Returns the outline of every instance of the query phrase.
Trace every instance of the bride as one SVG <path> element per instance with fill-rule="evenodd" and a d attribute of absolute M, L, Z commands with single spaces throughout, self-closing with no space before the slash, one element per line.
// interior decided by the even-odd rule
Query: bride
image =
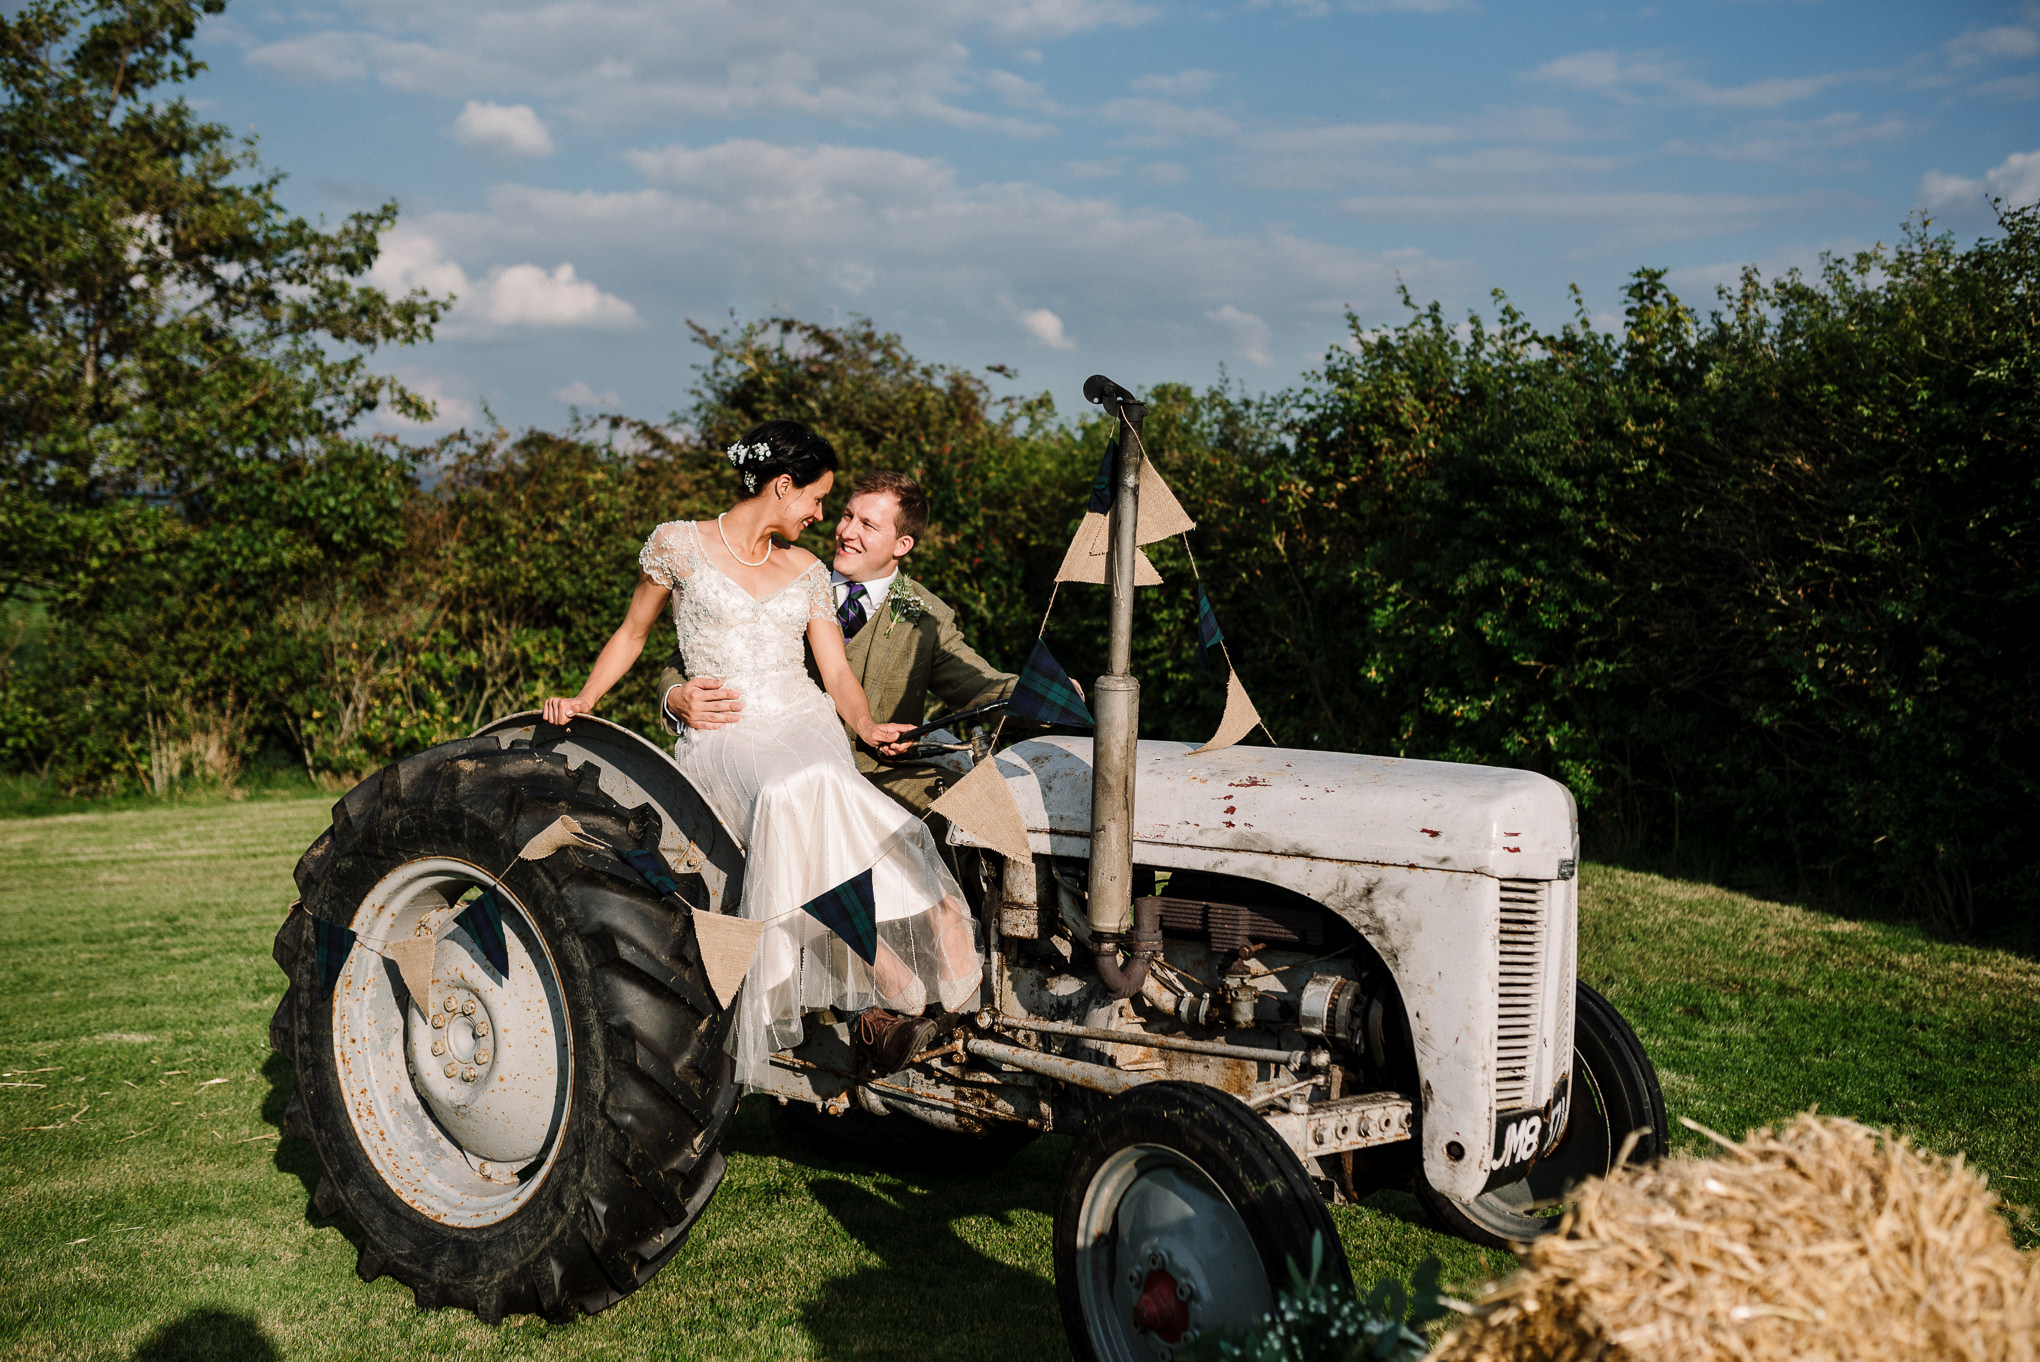
<path fill-rule="evenodd" d="M 739 997 L 731 1041 L 739 1082 L 761 1088 L 772 1052 L 800 1043 L 803 1013 L 826 1007 L 857 1015 L 857 1036 L 879 1073 L 895 1071 L 934 1039 L 939 1022 L 921 1015 L 931 1002 L 950 1013 L 971 1005 L 981 976 L 974 923 L 925 826 L 865 781 L 855 766 L 843 724 L 869 746 L 885 752 L 910 725 L 876 723 L 847 662 L 829 571 L 814 555 L 788 542 L 820 517 L 839 462 L 829 442 L 794 421 L 759 424 L 727 452 L 743 483 L 744 496 L 714 521 L 661 523 L 639 553 L 640 576 L 624 621 L 605 645 L 578 696 L 546 700 L 543 718 L 558 725 L 592 709 L 639 657 L 657 616 L 669 603 L 689 676 L 714 676 L 746 698 L 738 722 L 710 731 L 683 729 L 674 754 L 683 773 L 746 851 L 742 915 L 767 923 Z M 840 889 L 853 902 L 866 884 L 876 913 L 876 943 L 852 944 L 803 907 Z M 817 689 L 803 665 L 804 638 L 827 693 Z"/>

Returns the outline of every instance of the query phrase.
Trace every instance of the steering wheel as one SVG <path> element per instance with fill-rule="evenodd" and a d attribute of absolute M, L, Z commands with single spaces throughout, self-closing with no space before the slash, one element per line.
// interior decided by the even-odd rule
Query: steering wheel
<path fill-rule="evenodd" d="M 917 742 L 905 752 L 893 757 L 873 750 L 874 759 L 888 765 L 925 765 L 951 753 L 977 751 L 976 744 L 968 742 Z M 931 720 L 901 735 L 901 741 L 913 740 L 943 729 L 1004 710 L 1010 702 L 1003 699 Z"/>

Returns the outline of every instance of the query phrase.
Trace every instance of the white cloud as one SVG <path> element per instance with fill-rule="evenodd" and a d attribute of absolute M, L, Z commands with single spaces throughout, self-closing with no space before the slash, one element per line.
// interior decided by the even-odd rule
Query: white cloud
<path fill-rule="evenodd" d="M 550 158 L 556 151 L 549 131 L 531 107 L 525 104 L 505 105 L 469 100 L 454 123 L 454 135 L 465 145 L 503 159 Z"/>
<path fill-rule="evenodd" d="M 854 6 L 820 0 L 733 4 L 725 0 L 479 0 L 471 4 L 420 6 L 385 0 L 340 0 L 324 31 L 254 48 L 247 58 L 288 79 L 307 83 L 372 77 L 392 87 L 440 96 L 487 98 L 509 89 L 586 124 L 621 126 L 758 111 L 803 113 L 862 122 L 921 119 L 1023 135 L 1042 132 L 1042 124 L 972 109 L 968 100 L 987 84 L 974 73 L 974 49 L 982 44 L 1004 45 L 1025 61 L 1018 44 L 1146 24 L 1160 15 L 1159 5 L 1113 0 L 867 0 Z"/>
<path fill-rule="evenodd" d="M 1256 367 L 1265 368 L 1273 367 L 1273 360 L 1269 352 L 1272 330 L 1262 318 L 1228 303 L 1205 313 L 1206 318 L 1231 329 L 1235 346 L 1240 356 Z"/>
<path fill-rule="evenodd" d="M 615 389 L 606 389 L 599 392 L 583 380 L 578 379 L 553 391 L 552 396 L 560 402 L 579 407 L 614 408 L 620 406 L 620 397 Z"/>
<path fill-rule="evenodd" d="M 283 40 L 253 48 L 247 54 L 247 60 L 289 80 L 306 84 L 339 82 L 358 79 L 367 75 L 367 67 L 358 50 L 359 44 L 349 35 L 327 32 Z"/>
<path fill-rule="evenodd" d="M 413 226 L 398 226 L 383 237 L 381 253 L 368 278 L 378 288 L 400 293 L 415 289 L 456 296 L 456 305 L 440 332 L 450 338 L 485 336 L 516 327 L 613 329 L 637 324 L 637 315 L 632 305 L 580 277 L 571 263 L 563 262 L 549 272 L 530 262 L 493 268 L 478 282 L 429 235 Z"/>
<path fill-rule="evenodd" d="M 1195 98 L 1208 92 L 1219 79 L 1218 72 L 1193 68 L 1172 76 L 1153 74 L 1137 78 L 1129 86 L 1137 92 L 1173 97 Z"/>
<path fill-rule="evenodd" d="M 1849 78 L 1844 72 L 1772 78 L 1729 87 L 1716 86 L 1690 75 L 1682 64 L 1646 55 L 1626 55 L 1610 48 L 1573 53 L 1547 62 L 1525 77 L 1533 81 L 1557 84 L 1629 102 L 1657 100 L 1726 108 L 1769 109 L 1810 97 Z"/>
<path fill-rule="evenodd" d="M 1120 98 L 1105 102 L 1098 115 L 1108 121 L 1132 128 L 1136 131 L 1123 141 L 1136 145 L 1171 145 L 1186 139 L 1228 139 L 1238 134 L 1240 125 L 1232 118 L 1215 110 L 1190 107 L 1164 100 L 1141 98 Z"/>
<path fill-rule="evenodd" d="M 1077 348 L 1075 342 L 1066 336 L 1062 319 L 1052 310 L 1041 308 L 1021 312 L 1019 318 L 1023 330 L 1038 343 L 1051 349 L 1068 350 Z"/>
<path fill-rule="evenodd" d="M 399 369 L 395 375 L 407 388 L 427 400 L 434 409 L 431 418 L 423 422 L 415 422 L 388 408 L 380 408 L 375 415 L 375 424 L 385 431 L 401 434 L 453 430 L 473 425 L 480 415 L 477 403 L 469 397 L 457 394 L 453 389 L 458 381 L 412 369 Z"/>
<path fill-rule="evenodd" d="M 2030 57 L 2040 53 L 2040 33 L 2031 27 L 2020 25 L 2008 25 L 1968 31 L 1948 41 L 1946 46 L 1951 66 L 1966 66 L 1990 59 Z"/>
<path fill-rule="evenodd" d="M 1765 119 L 1745 124 L 1703 146 L 1675 140 L 1667 144 L 1667 150 L 1684 153 L 1700 153 L 1725 161 L 1771 162 L 1794 159 L 1818 163 L 1823 152 L 1896 140 L 1916 131 L 1916 126 L 1895 115 L 1867 123 L 1859 112 L 1841 111 L 1808 120 Z"/>
<path fill-rule="evenodd" d="M 1392 309 L 1398 272 L 1421 294 L 1458 286 L 1462 267 L 1413 251 L 1371 253 L 1271 229 L 1227 234 L 1183 213 L 1129 206 L 1024 182 L 965 183 L 947 162 L 870 147 L 790 146 L 733 138 L 713 145 L 648 147 L 626 157 L 648 182 L 643 188 L 601 193 L 498 184 L 479 211 L 430 213 L 401 229 L 430 239 L 407 246 L 407 278 L 451 273 L 450 261 L 571 259 L 662 327 L 681 318 L 869 313 L 924 338 L 1007 335 L 1050 354 L 1108 358 L 1136 351 L 1158 366 L 1176 354 L 1206 356 L 1214 319 L 1206 315 L 1247 304 L 1267 333 L 1235 334 L 1235 348 L 1304 363 L 1341 330 L 1343 308 Z M 486 335 L 502 315 L 500 274 L 476 283 L 495 290 L 460 315 Z"/>
<path fill-rule="evenodd" d="M 2002 198 L 2012 207 L 2023 207 L 2040 201 L 2040 150 L 2024 153 L 2014 153 L 1979 179 L 1970 179 L 1932 171 L 1923 176 L 1918 192 L 1921 200 L 1931 207 L 1973 205 L 1986 197 Z"/>
<path fill-rule="evenodd" d="M 534 264 L 526 263 L 492 270 L 484 289 L 484 315 L 494 325 L 505 326 L 614 328 L 633 324 L 638 318 L 630 303 L 599 290 L 593 283 L 578 277 L 572 263 L 562 263 L 549 272 Z"/>
<path fill-rule="evenodd" d="M 1665 240 L 1743 230 L 1790 213 L 1807 209 L 1816 201 L 1810 195 L 1756 195 L 1654 191 L 1578 191 L 1534 188 L 1516 191 L 1358 196 L 1344 200 L 1342 210 L 1361 218 L 1413 221 L 1538 219 L 1639 230 L 1650 239 Z"/>

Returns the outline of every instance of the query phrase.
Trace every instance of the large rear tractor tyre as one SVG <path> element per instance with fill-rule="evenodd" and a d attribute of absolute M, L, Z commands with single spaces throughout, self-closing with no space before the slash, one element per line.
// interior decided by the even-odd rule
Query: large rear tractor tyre
<path fill-rule="evenodd" d="M 1418 1168 L 1414 1190 L 1430 1215 L 1445 1230 L 1476 1243 L 1499 1248 L 1529 1241 L 1558 1228 L 1560 1210 L 1583 1180 L 1609 1173 L 1630 1134 L 1641 1132 L 1628 1156 L 1628 1163 L 1654 1162 L 1666 1149 L 1666 1114 L 1662 1092 L 1651 1061 L 1631 1027 L 1604 997 L 1583 982 L 1577 985 L 1574 1055 L 1567 1130 L 1559 1145 L 1535 1164 L 1526 1178 L 1489 1191 L 1471 1202 L 1459 1201 L 1429 1187 Z"/>
<path fill-rule="evenodd" d="M 333 827 L 309 849 L 295 872 L 302 895 L 275 940 L 290 985 L 272 1024 L 272 1043 L 297 1069 L 285 1131 L 313 1142 L 324 1174 L 311 1200 L 314 1215 L 347 1217 L 361 1233 L 356 1271 L 366 1281 L 386 1273 L 411 1288 L 421 1308 L 466 1307 L 491 1324 L 514 1312 L 561 1320 L 607 1308 L 644 1283 L 678 1250 L 724 1174 L 719 1147 L 737 1098 L 722 1044 L 727 1023 L 701 967 L 689 916 L 670 879 L 656 889 L 623 857 L 658 848 L 658 814 L 625 810 L 600 791 L 592 765 L 570 772 L 563 757 L 481 738 L 433 748 L 366 781 L 335 806 Z M 601 849 L 573 845 L 536 860 L 518 859 L 532 837 L 568 814 Z M 426 998 L 406 986 L 426 978 L 416 954 L 390 949 L 391 941 L 433 937 Z"/>
<path fill-rule="evenodd" d="M 1290 1263 L 1306 1273 L 1317 1260 L 1319 1281 L 1351 1284 L 1349 1265 L 1328 1212 L 1300 1161 L 1260 1116 L 1225 1091 L 1191 1083 L 1156 1081 L 1120 1094 L 1079 1134 L 1063 1176 L 1053 1234 L 1056 1285 L 1068 1342 L 1077 1362 L 1167 1362 L 1179 1345 L 1214 1327 L 1247 1327 L 1258 1320 L 1290 1284 Z"/>

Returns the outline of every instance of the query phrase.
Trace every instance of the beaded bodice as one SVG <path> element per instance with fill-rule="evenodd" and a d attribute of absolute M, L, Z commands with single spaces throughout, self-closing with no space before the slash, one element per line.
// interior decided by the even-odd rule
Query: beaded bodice
<path fill-rule="evenodd" d="M 691 522 L 670 522 L 657 526 L 640 553 L 640 566 L 652 579 L 672 591 L 676 637 L 689 677 L 714 676 L 742 693 L 744 720 L 827 701 L 805 671 L 804 638 L 810 620 L 835 620 L 834 594 L 827 569 L 819 562 L 773 594 L 760 601 L 706 559 L 702 551 L 699 526 Z"/>

